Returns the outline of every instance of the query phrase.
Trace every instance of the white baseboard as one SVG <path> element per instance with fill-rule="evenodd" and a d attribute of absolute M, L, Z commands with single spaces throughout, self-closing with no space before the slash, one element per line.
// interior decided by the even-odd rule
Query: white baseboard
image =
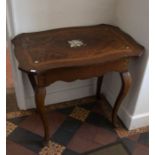
<path fill-rule="evenodd" d="M 138 128 L 144 127 L 149 125 L 149 114 L 148 112 L 140 114 L 137 114 L 131 115 L 125 107 L 124 104 L 120 107 L 120 108 L 118 112 L 118 115 L 121 120 L 127 128 L 128 130 L 132 130 Z M 113 104 L 116 98 L 116 93 L 114 96 L 114 92 L 112 89 L 111 91 L 109 90 L 107 91 L 106 89 L 105 97 L 106 97 L 108 101 L 111 105 L 112 107 L 112 102 Z"/>
<path fill-rule="evenodd" d="M 123 105 L 120 109 L 118 114 L 120 119 L 122 120 L 124 124 L 127 128 L 129 130 L 131 130 L 147 126 L 149 125 L 149 113 L 146 113 L 134 115 L 130 115 L 127 111 Z"/>

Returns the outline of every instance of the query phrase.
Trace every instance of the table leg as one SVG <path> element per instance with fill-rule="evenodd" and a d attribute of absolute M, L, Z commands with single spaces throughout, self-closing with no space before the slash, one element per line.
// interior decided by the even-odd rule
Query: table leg
<path fill-rule="evenodd" d="M 114 126 L 117 127 L 116 120 L 117 122 L 117 113 L 121 104 L 123 100 L 127 94 L 131 85 L 132 81 L 131 74 L 128 72 L 122 72 L 124 73 L 120 73 L 122 84 L 122 86 L 119 94 L 114 105 L 114 108 L 112 114 L 112 121 Z"/>
<path fill-rule="evenodd" d="M 96 98 L 99 99 L 101 98 L 101 89 L 103 78 L 103 76 L 101 76 L 97 78 L 97 87 L 96 94 Z"/>
<path fill-rule="evenodd" d="M 45 108 L 44 103 L 46 92 L 46 88 L 42 87 L 36 87 L 35 90 L 35 101 L 37 108 L 37 110 L 40 116 L 43 123 L 44 131 L 44 136 L 45 144 L 47 144 L 50 138 L 49 131 L 48 120 L 47 120 Z"/>

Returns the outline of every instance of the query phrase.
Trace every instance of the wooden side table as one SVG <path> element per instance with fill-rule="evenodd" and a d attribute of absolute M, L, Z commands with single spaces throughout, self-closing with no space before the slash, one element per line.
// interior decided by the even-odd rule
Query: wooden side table
<path fill-rule="evenodd" d="M 110 25 L 101 24 L 103 25 L 92 26 L 78 27 L 64 28 L 40 32 L 31 33 L 27 33 L 21 34 L 15 37 L 12 41 L 15 46 L 15 54 L 17 59 L 19 63 L 19 69 L 27 73 L 35 93 L 35 100 L 36 106 L 42 120 L 44 128 L 45 137 L 45 141 L 49 141 L 49 129 L 46 117 L 46 113 L 45 108 L 44 101 L 46 94 L 46 87 L 52 83 L 58 80 L 67 81 L 72 81 L 78 79 L 84 79 L 92 77 L 98 77 L 97 84 L 97 90 L 96 94 L 97 98 L 100 98 L 100 93 L 103 76 L 105 73 L 114 71 L 119 72 L 121 77 L 122 85 L 120 92 L 116 100 L 113 110 L 112 117 L 112 121 L 114 125 L 116 125 L 117 113 L 122 101 L 127 94 L 129 89 L 131 85 L 132 79 L 128 69 L 129 60 L 136 56 L 141 56 L 144 50 L 144 48 L 135 41 L 128 35 L 123 32 L 117 27 Z"/>

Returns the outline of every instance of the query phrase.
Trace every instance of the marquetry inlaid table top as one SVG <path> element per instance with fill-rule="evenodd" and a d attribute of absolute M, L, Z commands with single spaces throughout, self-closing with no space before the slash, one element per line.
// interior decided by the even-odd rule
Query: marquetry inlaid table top
<path fill-rule="evenodd" d="M 144 48 L 137 43 L 128 35 L 122 31 L 117 27 L 109 25 L 101 24 L 103 25 L 91 26 L 78 27 L 64 28 L 58 29 L 39 32 L 27 33 L 20 34 L 15 37 L 12 41 L 15 46 L 15 54 L 17 59 L 19 63 L 19 68 L 27 72 L 33 72 L 38 73 L 46 71 L 51 69 L 63 67 L 79 66 L 88 65 L 107 62 L 107 61 L 111 61 L 125 57 L 138 56 L 142 54 L 143 49 Z"/>

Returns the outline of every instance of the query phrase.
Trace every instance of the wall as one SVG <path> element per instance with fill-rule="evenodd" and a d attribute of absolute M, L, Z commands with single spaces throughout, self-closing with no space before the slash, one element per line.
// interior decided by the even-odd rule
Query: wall
<path fill-rule="evenodd" d="M 115 9 L 115 18 L 113 22 L 113 24 L 118 26 L 126 32 L 128 33 L 141 44 L 145 46 L 145 52 L 143 56 L 139 59 L 140 58 L 137 58 L 131 62 L 130 67 L 130 71 L 132 75 L 133 81 L 132 87 L 128 96 L 119 112 L 120 117 L 128 128 L 132 129 L 143 126 L 148 125 L 149 121 L 148 120 L 148 111 L 149 113 L 148 104 L 148 67 L 146 67 L 148 63 L 149 47 L 149 26 L 148 22 L 149 18 L 148 5 L 148 1 L 146 0 L 117 0 L 116 6 Z M 117 95 L 120 88 L 120 80 L 118 74 L 114 73 L 108 75 L 105 79 L 105 84 L 103 90 L 111 104 L 113 105 L 114 101 L 115 100 Z M 146 75 L 143 77 L 144 73 Z"/>
<path fill-rule="evenodd" d="M 8 10 L 7 23 L 9 33 L 9 37 L 12 38 L 13 36 L 23 32 L 39 31 L 44 30 L 62 27 L 74 26 L 83 25 L 90 25 L 104 23 L 112 23 L 114 15 L 113 14 L 115 0 L 99 0 L 93 1 L 95 0 L 67 0 L 63 1 L 57 0 L 8 0 L 7 2 Z M 46 104 L 61 102 L 61 101 L 74 99 L 91 95 L 95 94 L 95 79 L 91 79 L 89 80 L 77 81 L 69 83 L 61 82 L 57 82 L 47 88 Z M 17 68 L 17 63 L 14 56 L 12 48 L 11 55 L 12 53 L 12 62 L 14 70 L 14 76 L 16 93 L 17 97 L 18 105 L 21 109 L 25 109 L 34 107 L 34 95 L 31 87 L 26 75 L 20 72 Z"/>
<path fill-rule="evenodd" d="M 74 26 L 81 25 L 90 25 L 100 23 L 110 23 L 112 20 L 113 16 L 114 0 L 95 0 L 97 1 L 91 0 L 64 0 L 66 1 L 58 0 L 21 0 L 23 1 L 15 0 L 11 0 L 12 4 L 13 14 L 15 33 L 16 34 L 23 32 L 37 31 L 44 30 L 61 27 Z"/>

